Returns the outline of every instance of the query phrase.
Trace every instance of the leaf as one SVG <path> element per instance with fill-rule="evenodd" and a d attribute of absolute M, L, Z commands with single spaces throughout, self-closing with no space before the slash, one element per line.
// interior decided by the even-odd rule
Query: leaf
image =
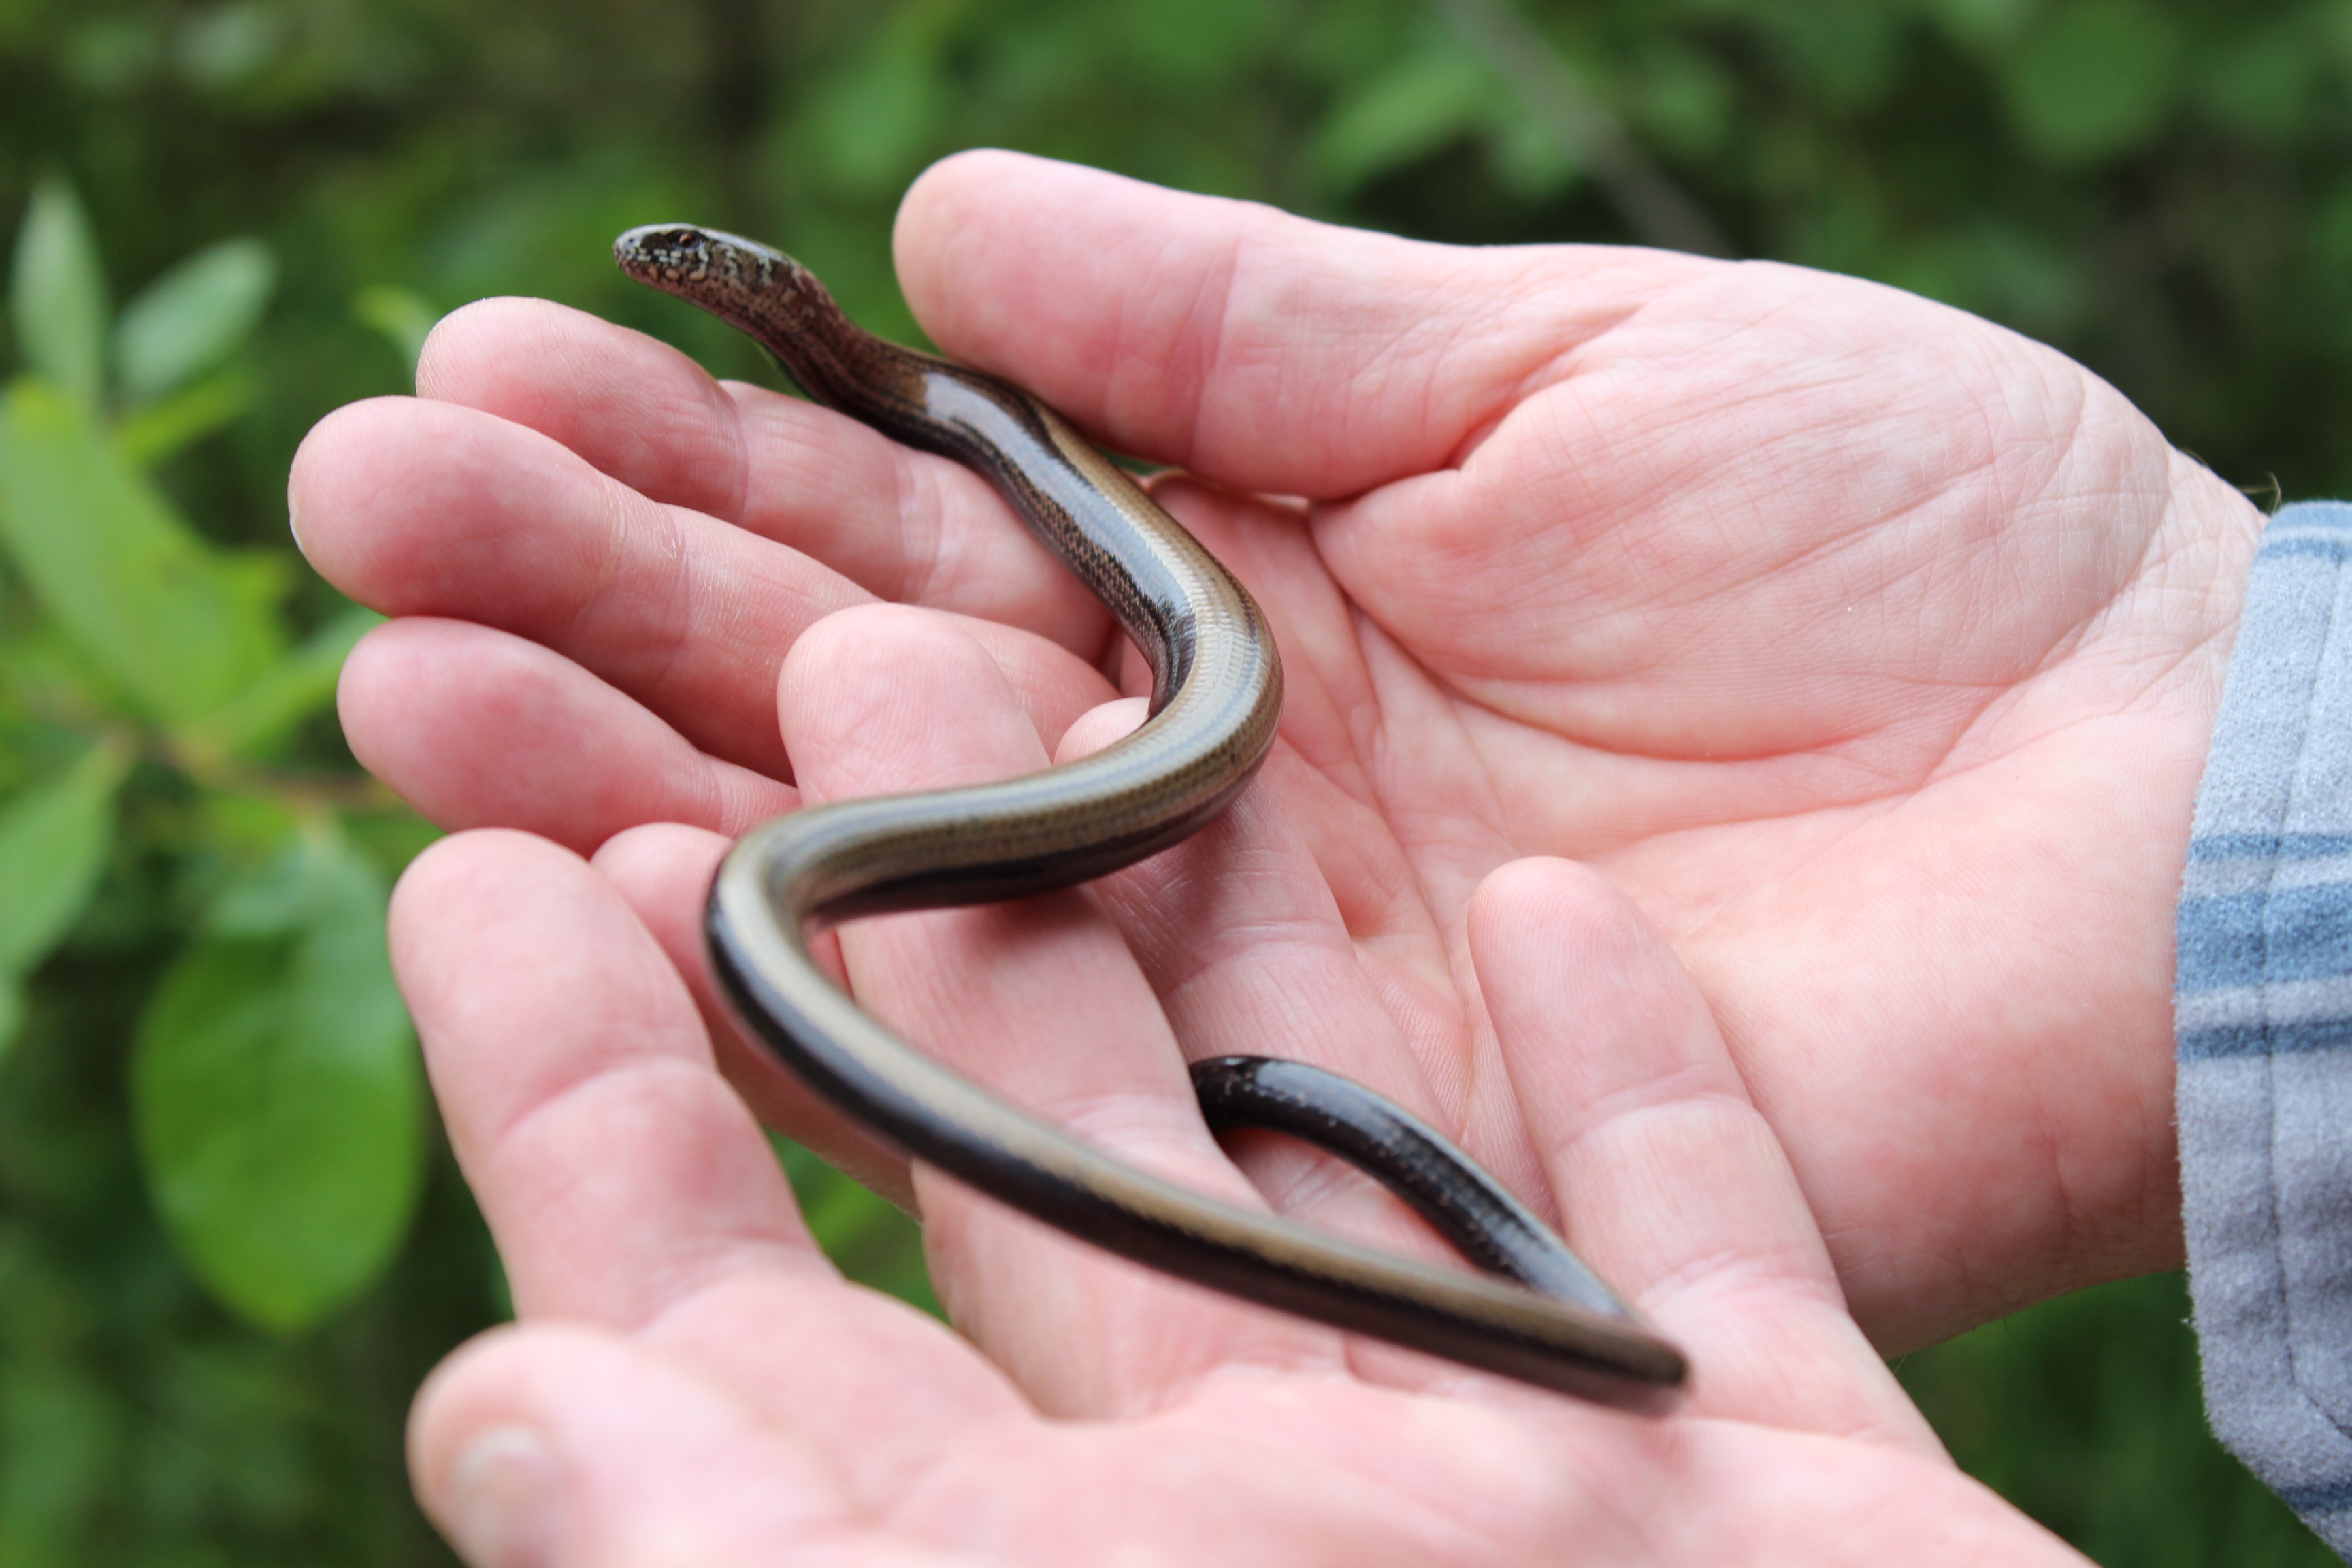
<path fill-rule="evenodd" d="M 60 1358 L 21 1355 L 0 1369 L 0 1449 L 10 1460 L 0 1471 L 0 1560 L 17 1564 L 73 1562 L 70 1547 L 85 1520 L 107 1507 L 109 1482 L 118 1473 L 127 1422 L 102 1379 L 85 1367 Z"/>
<path fill-rule="evenodd" d="M 1965 47 L 1980 52 L 1990 52 L 2010 43 L 2036 10 L 2036 0 L 1929 0 L 1926 9 L 1952 38 Z"/>
<path fill-rule="evenodd" d="M 2169 17 L 2128 0 L 2079 0 L 2055 14 L 2015 58 L 2007 79 L 2009 107 L 2021 140 L 2048 161 L 2062 165 L 2091 163 L 2140 145 L 2153 134 L 2172 104 L 2179 75 L 2179 42 Z"/>
<path fill-rule="evenodd" d="M 385 618 L 372 611 L 353 606 L 278 661 L 221 708 L 177 734 L 183 747 L 207 759 L 257 752 L 331 702 L 343 662 L 360 637 Z"/>
<path fill-rule="evenodd" d="M 251 405 L 255 395 L 254 377 L 241 369 L 234 367 L 205 378 L 133 411 L 120 422 L 115 437 L 124 455 L 142 468 L 151 467 L 236 418 Z"/>
<path fill-rule="evenodd" d="M 877 193 L 897 187 L 922 160 L 948 108 L 948 94 L 936 58 L 911 48 L 881 48 L 853 66 L 816 100 L 814 147 L 819 164 L 840 189 L 851 193 Z"/>
<path fill-rule="evenodd" d="M 944 53 L 951 28 L 964 9 L 962 0 L 915 0 L 898 8 L 862 54 L 829 74 L 810 101 L 808 150 L 813 163 L 839 188 L 854 195 L 896 191 L 935 149 L 939 131 L 952 108 L 954 92 L 947 78 Z"/>
<path fill-rule="evenodd" d="M 424 344 L 440 314 L 425 298 L 411 289 L 386 285 L 375 285 L 362 289 L 354 298 L 352 310 L 355 321 L 382 335 L 402 356 L 413 378 Z"/>
<path fill-rule="evenodd" d="M 936 1316 L 945 1316 L 929 1279 L 920 1224 L 804 1147 L 771 1133 L 770 1142 L 780 1158 L 813 1237 L 849 1280 L 891 1294 Z"/>
<path fill-rule="evenodd" d="M 47 956 L 87 903 L 105 863 L 111 839 L 113 795 L 129 767 L 128 748 L 102 742 L 58 778 L 17 794 L 0 811 L 0 974 L 20 978 Z"/>
<path fill-rule="evenodd" d="M 232 893 L 228 918 L 174 964 L 142 1023 L 132 1058 L 132 1110 L 147 1178 L 173 1244 L 208 1289 L 241 1317 L 282 1333 L 308 1328 L 370 1286 L 394 1257 L 412 1220 L 423 1167 L 422 1085 L 412 1030 L 394 982 L 384 940 L 385 888 L 373 866 L 337 834 L 313 831 L 270 874 L 278 883 L 240 910 Z"/>
<path fill-rule="evenodd" d="M 20 793 L 0 809 L 0 1056 L 15 1042 L 25 1018 L 24 978 L 50 952 L 90 900 L 109 856 L 113 828 L 112 798 L 131 762 L 126 747 L 103 742 L 57 779 Z"/>
<path fill-rule="evenodd" d="M 229 557 L 212 550 L 181 521 L 81 408 L 40 380 L 26 378 L 11 386 L 0 416 L 0 534 L 41 602 L 89 659 L 152 715 L 172 723 L 204 717 L 247 686 L 278 656 L 283 644 L 271 601 L 282 580 L 282 566 Z"/>
<path fill-rule="evenodd" d="M 1279 10 L 1258 0 L 1120 0 L 1109 9 L 1123 36 L 1120 66 L 1181 88 L 1194 88 L 1229 79 L 1253 68 L 1263 56 L 1281 20 Z"/>
<path fill-rule="evenodd" d="M 10 307 L 16 338 L 26 364 L 64 390 L 85 409 L 95 410 L 102 399 L 108 307 L 103 270 L 87 215 L 71 186 L 54 177 L 37 185 L 17 237 L 11 280 Z"/>
<path fill-rule="evenodd" d="M 1897 83 L 1905 62 L 1904 40 L 1912 22 L 1908 15 L 1878 0 L 1811 0 L 1805 5 L 1775 8 L 1758 18 L 1773 51 L 1803 79 L 1806 101 L 1818 106 L 1849 110 L 1876 103 Z"/>
<path fill-rule="evenodd" d="M 1584 172 L 1580 163 L 1562 143 L 1559 132 L 1528 113 L 1515 101 L 1498 100 L 1486 139 L 1487 163 L 1498 184 L 1524 200 L 1534 201 L 1552 196 L 1570 185 Z"/>
<path fill-rule="evenodd" d="M 269 247 L 257 239 L 242 237 L 222 240 L 188 258 L 147 288 L 125 307 L 115 336 L 116 362 L 125 399 L 135 405 L 150 402 L 217 365 L 246 342 L 262 316 L 275 286 L 278 264 Z"/>
<path fill-rule="evenodd" d="M 1630 80 L 1637 100 L 1635 117 L 1645 138 L 1663 150 L 1697 159 L 1721 154 L 1738 124 L 1734 78 L 1719 62 L 1699 49 L 1676 47 L 1654 49 L 1647 54 Z"/>
<path fill-rule="evenodd" d="M 1325 179 L 1338 192 L 1346 193 L 1380 175 L 1435 153 L 1484 124 L 1500 89 L 1486 68 L 1465 52 L 1448 44 L 1427 47 L 1373 79 L 1335 109 L 1316 135 L 1309 154 Z"/>
<path fill-rule="evenodd" d="M 2198 95 L 2216 121 L 2235 132 L 2283 143 L 2291 142 L 2309 120 L 2311 99 L 2325 79 L 2326 57 L 2312 46 L 2311 29 L 2298 17 L 2237 42 L 2210 60 L 2193 79 Z"/>

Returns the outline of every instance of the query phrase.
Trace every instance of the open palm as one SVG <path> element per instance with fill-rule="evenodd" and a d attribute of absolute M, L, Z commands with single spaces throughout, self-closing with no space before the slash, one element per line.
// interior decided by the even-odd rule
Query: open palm
<path fill-rule="evenodd" d="M 1271 604 L 1291 675 L 1285 735 L 1306 767 L 1283 769 L 1345 923 L 1370 961 L 1407 978 L 1415 1055 L 1474 1127 L 1481 1072 L 1458 999 L 1462 910 L 1482 877 L 1521 854 L 1567 855 L 1598 865 L 1664 929 L 1716 1010 L 1752 1094 L 1790 1148 L 1860 1318 L 1886 1344 L 1912 1344 L 2051 1291 L 2161 1265 L 2178 1246 L 2170 1117 L 2170 920 L 2198 777 L 2258 515 L 2101 382 L 2038 344 L 1902 293 L 1790 268 L 1595 250 L 1464 251 L 1403 245 L 1100 184 L 1030 176 L 1054 216 L 1044 223 L 984 164 L 908 203 L 900 269 L 927 325 L 958 353 L 1030 385 L 1112 441 L 1237 490 L 1315 498 L 1300 514 L 1171 489 L 1168 498 Z"/>
<path fill-rule="evenodd" d="M 436 845 L 404 879 L 394 910 L 394 948 L 458 1152 L 499 1238 L 522 1320 L 454 1356 L 419 1398 L 411 1461 L 427 1506 L 478 1568 L 578 1568 L 675 1563 L 1332 1564 L 2080 1563 L 1951 1467 L 1849 1316 L 1799 1188 L 1686 975 L 1654 932 L 1601 879 L 1566 861 L 1523 858 L 1485 880 L 1466 919 L 1467 956 L 1486 995 L 1480 1048 L 1508 1079 L 1538 1201 L 1554 1205 L 1591 1258 L 1694 1357 L 1696 1387 L 1666 1419 L 1586 1405 L 1232 1303 L 1094 1253 L 919 1169 L 914 1176 L 937 1277 L 969 1339 L 835 1276 L 815 1249 L 747 1109 L 721 1084 L 689 990 L 641 914 L 721 849 L 708 831 L 658 825 L 621 833 L 589 863 L 539 837 L 486 829 Z M 1097 900 L 1079 893 L 849 928 L 841 952 L 862 998 L 950 1058 L 1139 1164 L 1237 1203 L 1262 1202 L 1203 1131 L 1147 973 Z M 971 782 L 1043 762 L 1033 723 L 982 646 L 921 613 L 880 607 L 838 616 L 799 641 L 785 668 L 783 722 L 811 795 Z M 1207 875 L 1284 858 L 1283 835 L 1262 802 L 1213 830 Z M 1352 1226 L 1393 1247 L 1428 1246 L 1392 1214 Z"/>

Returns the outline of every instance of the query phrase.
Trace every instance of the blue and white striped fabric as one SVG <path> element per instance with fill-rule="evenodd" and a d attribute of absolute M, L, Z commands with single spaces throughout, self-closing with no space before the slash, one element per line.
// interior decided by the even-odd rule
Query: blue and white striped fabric
<path fill-rule="evenodd" d="M 2178 925 L 2178 1096 L 2186 1234 L 2209 1415 L 2218 1436 L 2346 1559 L 2352 1562 L 2352 505 L 2322 502 L 2283 509 L 2263 535 L 2198 805 Z"/>

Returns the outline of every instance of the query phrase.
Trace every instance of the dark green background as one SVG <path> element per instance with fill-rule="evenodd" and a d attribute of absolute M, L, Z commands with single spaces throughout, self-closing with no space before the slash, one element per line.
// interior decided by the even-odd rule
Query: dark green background
<path fill-rule="evenodd" d="M 118 300 L 205 242 L 250 233 L 276 247 L 283 283 L 248 359 L 260 393 L 239 420 L 163 468 L 164 489 L 215 542 L 284 549 L 284 471 L 305 428 L 339 402 L 405 389 L 405 358 L 353 310 L 361 289 L 392 285 L 439 310 L 492 292 L 544 294 L 666 335 L 726 374 L 764 374 L 740 343 L 611 272 L 609 238 L 634 223 L 686 216 L 790 244 L 873 326 L 912 333 L 886 268 L 895 197 L 929 159 L 968 144 L 1008 144 L 1356 224 L 1464 243 L 1638 237 L 1559 141 L 1421 0 L 236 0 L 215 5 L 0 0 L 0 225 L 10 228 L 42 174 L 68 177 L 89 205 Z M 1935 295 L 2055 343 L 2116 384 L 2183 446 L 2263 499 L 2347 493 L 2352 460 L 2340 436 L 2352 388 L 2352 4 L 2133 4 L 2126 0 L 1547 0 L 1519 12 L 1740 253 L 1858 273 Z M 142 773 L 99 899 L 34 984 L 31 1024 L 0 1070 L 0 1563 L 19 1566 L 446 1563 L 405 1496 L 398 1428 L 415 1381 L 450 1344 L 499 1313 L 497 1266 L 461 1184 L 438 1152 L 414 1236 L 390 1273 L 352 1309 L 292 1340 L 243 1326 L 208 1300 L 164 1242 L 135 1157 L 125 1112 L 126 1042 L 192 917 L 175 882 L 208 831 Z M 1902 1371 L 1965 1464 L 2106 1563 L 2328 1562 L 2329 1557 L 2203 1434 L 2180 1286 L 2166 1278 L 2091 1291 L 1907 1360 Z M 877 1279 L 916 1279 L 906 1231 L 817 1170 L 795 1166 L 839 1245 Z M 390 868 L 422 837 L 381 812 L 354 827 Z M 351 765 L 323 724 L 298 757 L 328 775 Z M 340 607 L 311 582 L 292 608 L 305 626 Z"/>

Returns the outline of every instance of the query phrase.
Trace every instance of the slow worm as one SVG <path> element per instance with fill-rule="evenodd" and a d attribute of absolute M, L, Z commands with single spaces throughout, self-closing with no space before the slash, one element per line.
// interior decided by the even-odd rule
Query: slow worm
<path fill-rule="evenodd" d="M 755 829 L 728 855 L 710 892 L 706 926 L 716 973 L 749 1029 L 825 1100 L 906 1152 L 1028 1215 L 1112 1252 L 1236 1297 L 1552 1389 L 1640 1407 L 1663 1407 L 1685 1378 L 1685 1363 L 1499 1184 L 1432 1129 L 1360 1086 L 1304 1064 L 1236 1057 L 1197 1064 L 1193 1079 L 1212 1126 L 1267 1126 L 1318 1143 L 1381 1180 L 1496 1279 L 1406 1260 L 1192 1194 L 1130 1169 L 945 1070 L 863 1012 L 811 961 L 810 931 L 866 915 L 1007 900 L 1081 884 L 1169 847 L 1209 823 L 1244 788 L 1272 746 L 1281 703 L 1281 668 L 1263 614 L 1236 580 L 1129 478 L 1034 397 L 1003 381 L 886 342 L 855 326 L 799 263 L 758 243 L 687 225 L 634 228 L 614 245 L 622 270 L 740 328 L 771 352 L 808 395 L 911 447 L 951 458 L 980 472 L 1112 612 L 1152 668 L 1150 718 L 1129 736 L 1093 756 L 1033 775 L 979 787 L 832 804 L 783 816 Z"/>

